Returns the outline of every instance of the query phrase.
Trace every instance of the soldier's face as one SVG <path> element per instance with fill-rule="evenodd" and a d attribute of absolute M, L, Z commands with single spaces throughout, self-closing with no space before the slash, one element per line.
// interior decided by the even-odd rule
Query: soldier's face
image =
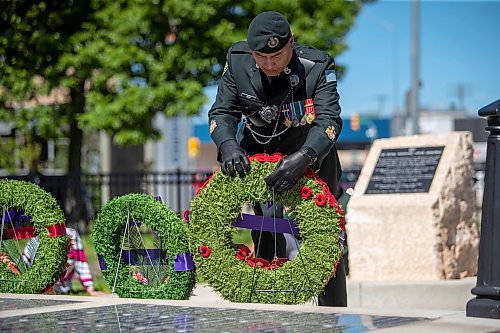
<path fill-rule="evenodd" d="M 253 58 L 255 59 L 256 63 L 264 74 L 268 76 L 278 76 L 285 68 L 289 63 L 292 57 L 294 44 L 294 40 L 292 36 L 287 44 L 280 50 L 274 53 L 263 53 L 255 51 L 252 52 Z"/>

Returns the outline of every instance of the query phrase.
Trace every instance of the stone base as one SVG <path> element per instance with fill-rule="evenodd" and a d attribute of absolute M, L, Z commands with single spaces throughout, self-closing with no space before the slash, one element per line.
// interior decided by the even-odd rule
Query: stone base
<path fill-rule="evenodd" d="M 456 132 L 442 135 L 423 135 L 376 140 L 371 148 L 362 170 L 347 208 L 347 232 L 349 251 L 349 265 L 351 279 L 363 281 L 428 281 L 446 279 L 458 279 L 475 275 L 477 271 L 478 239 L 477 220 L 472 161 L 473 146 L 472 137 L 469 132 Z M 367 194 L 366 191 L 382 150 L 417 148 L 421 147 L 444 147 L 429 188 L 428 192 L 414 193 L 399 193 L 388 191 L 378 194 Z M 391 167 L 399 172 L 406 168 Z M 411 170 L 407 174 L 418 174 Z"/>

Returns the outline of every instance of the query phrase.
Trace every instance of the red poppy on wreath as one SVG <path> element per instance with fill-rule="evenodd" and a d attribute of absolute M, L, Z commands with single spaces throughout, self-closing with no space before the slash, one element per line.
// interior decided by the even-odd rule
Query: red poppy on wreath
<path fill-rule="evenodd" d="M 202 246 L 201 246 L 199 250 L 200 252 L 201 257 L 206 258 L 208 258 L 210 256 L 211 250 L 208 246 L 204 245 Z"/>
<path fill-rule="evenodd" d="M 315 202 L 317 206 L 324 206 L 326 203 L 326 198 L 324 194 L 318 193 L 315 198 Z"/>
<path fill-rule="evenodd" d="M 187 222 L 189 222 L 189 218 L 190 212 L 191 211 L 187 210 L 185 211 L 184 211 L 183 215 L 183 219 Z"/>
<path fill-rule="evenodd" d="M 340 216 L 343 217 L 344 215 L 343 211 L 342 210 L 342 209 L 338 203 L 336 206 L 337 207 L 335 207 Z"/>
<path fill-rule="evenodd" d="M 265 268 L 271 265 L 269 263 L 266 259 L 260 258 L 254 258 L 252 259 L 248 259 L 247 262 L 251 267 L 258 267 Z"/>
<path fill-rule="evenodd" d="M 271 266 L 274 266 L 276 268 L 281 267 L 283 266 L 285 262 L 289 261 L 289 259 L 287 258 L 274 258 L 271 263 Z"/>
<path fill-rule="evenodd" d="M 330 194 L 331 196 L 331 193 L 328 186 L 323 186 L 322 191 L 322 192 L 327 198 Z"/>
<path fill-rule="evenodd" d="M 340 226 L 342 230 L 345 230 L 345 220 L 342 216 L 340 219 Z"/>
<path fill-rule="evenodd" d="M 255 154 L 254 156 L 255 160 L 257 160 L 259 162 L 264 163 L 262 162 L 267 162 L 268 160 L 268 155 L 266 154 Z"/>
<path fill-rule="evenodd" d="M 303 186 L 301 189 L 301 194 L 302 198 L 307 199 L 312 195 L 312 192 L 310 188 L 306 186 Z"/>
<path fill-rule="evenodd" d="M 315 182 L 320 185 L 323 186 L 328 186 L 327 183 L 320 178 L 318 177 L 314 177 Z"/>
<path fill-rule="evenodd" d="M 239 249 L 240 250 L 237 250 L 235 255 L 238 260 L 242 260 L 243 261 L 245 260 L 247 256 L 246 256 L 245 252 Z"/>
<path fill-rule="evenodd" d="M 243 244 L 238 244 L 236 254 L 236 258 L 243 261 L 244 260 L 248 257 L 250 253 L 250 249 L 246 246 Z"/>
<path fill-rule="evenodd" d="M 308 167 L 305 172 L 305 176 L 309 178 L 314 178 L 316 175 L 315 171 L 312 168 Z"/>
<path fill-rule="evenodd" d="M 279 161 L 279 160 L 283 158 L 283 155 L 280 153 L 274 153 L 274 154 L 270 156 L 269 161 L 270 162 L 274 163 Z"/>
<path fill-rule="evenodd" d="M 255 258 L 254 261 L 256 266 L 258 267 L 265 268 L 263 267 L 268 267 L 270 265 L 268 261 L 266 259 L 260 258 Z"/>
<path fill-rule="evenodd" d="M 330 194 L 328 197 L 329 203 L 331 208 L 332 207 L 336 207 L 334 206 L 339 204 L 338 203 L 333 195 Z"/>
<path fill-rule="evenodd" d="M 340 263 L 340 258 L 334 265 L 334 271 L 336 271 L 338 266 Z"/>

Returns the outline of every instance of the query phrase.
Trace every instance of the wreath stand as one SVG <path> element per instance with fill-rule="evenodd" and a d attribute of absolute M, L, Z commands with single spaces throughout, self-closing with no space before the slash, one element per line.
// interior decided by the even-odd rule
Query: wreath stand
<path fill-rule="evenodd" d="M 187 229 L 186 223 L 164 205 L 159 197 L 155 198 L 145 194 L 129 194 L 112 199 L 104 206 L 96 221 L 92 234 L 101 270 L 113 293 L 123 297 L 169 299 L 183 300 L 190 297 L 195 281 L 194 265 L 191 255 L 188 250 Z"/>
<path fill-rule="evenodd" d="M 279 154 L 270 155 L 259 154 L 250 157 L 252 171 L 243 178 L 231 178 L 218 172 L 203 185 L 192 202 L 189 217 L 189 234 L 198 276 L 212 286 L 223 298 L 235 302 L 247 302 L 296 304 L 308 302 L 322 291 L 325 285 L 334 273 L 343 251 L 344 223 L 342 210 L 329 190 L 325 182 L 318 178 L 312 170 L 308 169 L 305 176 L 292 188 L 275 197 L 267 188 L 264 178 L 273 171 L 277 163 L 283 156 Z M 300 233 L 301 242 L 297 259 L 274 258 L 271 263 L 261 258 L 253 258 L 249 249 L 241 244 L 233 244 L 232 237 L 236 226 L 256 230 L 296 234 Z M 277 219 L 275 210 L 272 217 L 253 217 L 251 221 L 241 211 L 243 205 L 270 201 L 281 203 L 285 208 L 285 212 L 294 220 L 296 225 L 289 219 Z"/>

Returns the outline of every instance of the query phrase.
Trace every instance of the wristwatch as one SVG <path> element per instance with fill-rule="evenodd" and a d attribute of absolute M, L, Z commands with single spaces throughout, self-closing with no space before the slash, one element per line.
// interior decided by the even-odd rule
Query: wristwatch
<path fill-rule="evenodd" d="M 310 160 L 310 165 L 314 164 L 317 160 L 317 155 L 315 151 L 310 147 L 307 147 L 305 150 L 306 154 L 309 156 Z"/>

